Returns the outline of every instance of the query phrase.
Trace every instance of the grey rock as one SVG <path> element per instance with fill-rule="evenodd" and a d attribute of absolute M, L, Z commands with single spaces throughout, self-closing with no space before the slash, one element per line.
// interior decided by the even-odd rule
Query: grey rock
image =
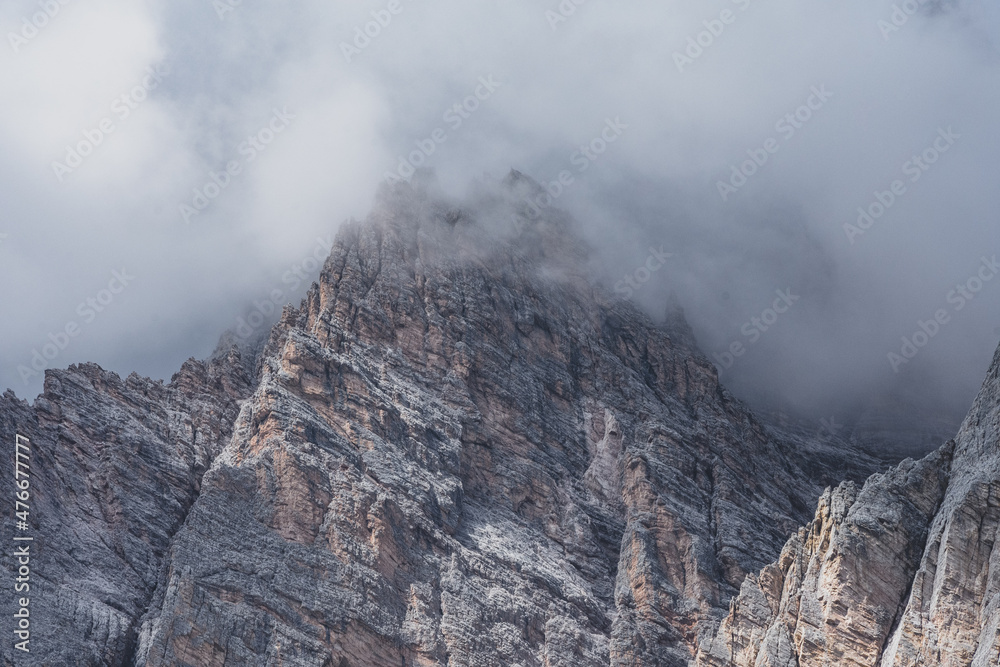
<path fill-rule="evenodd" d="M 926 665 L 977 667 L 995 663 L 1000 652 L 998 602 L 1000 598 L 1000 551 L 995 549 L 1000 519 L 1000 348 L 983 386 L 956 438 L 919 462 L 905 461 L 891 471 L 871 477 L 860 491 L 849 483 L 825 493 L 812 523 L 789 540 L 777 561 L 746 579 L 718 631 L 700 645 L 696 665 L 876 665 L 887 667 Z"/>
<path fill-rule="evenodd" d="M 47 373 L 43 392 L 31 407 L 9 392 L 0 398 L 0 437 L 13 451 L 16 433 L 31 439 L 30 531 L 10 531 L 33 537 L 30 590 L 26 591 L 32 622 L 31 655 L 13 649 L 13 594 L 0 618 L 3 663 L 50 665 L 130 665 L 137 639 L 138 619 L 146 610 L 160 581 L 170 540 L 179 529 L 200 492 L 202 476 L 230 438 L 240 402 L 250 391 L 250 380 L 240 369 L 238 353 L 209 364 L 189 360 L 167 385 L 132 375 L 124 380 L 89 363 Z M 0 477 L 14 480 L 13 455 L 0 458 Z M 13 558 L 4 558 L 4 579 L 13 586 L 16 564 Z"/>
<path fill-rule="evenodd" d="M 863 580 L 881 595 L 854 638 L 859 645 L 896 631 L 898 651 L 917 652 L 893 626 L 892 599 L 902 600 L 927 536 L 950 534 L 934 518 L 938 503 L 948 508 L 954 485 L 943 482 L 971 456 L 972 431 L 959 438 L 954 454 L 904 465 L 860 488 L 844 485 L 822 497 L 820 524 L 801 532 L 824 488 L 849 477 L 860 483 L 883 466 L 873 456 L 765 425 L 726 391 L 678 312 L 661 324 L 598 288 L 588 252 L 566 215 L 552 208 L 534 220 L 520 201 L 538 185 L 514 171 L 499 188 L 484 187 L 465 202 L 432 195 L 432 186 L 385 187 L 367 221 L 343 227 L 319 278 L 299 307 L 287 307 L 265 343 L 234 348 L 227 343 L 206 363 L 190 361 L 168 385 L 131 376 L 124 381 L 89 364 L 47 374 L 45 393 L 31 407 L 7 393 L 0 401 L 0 438 L 12 443 L 15 431 L 32 438 L 39 560 L 34 665 L 516 666 L 682 665 L 724 654 L 726 630 L 759 655 L 764 644 L 786 658 L 796 655 L 794 636 L 778 628 L 785 585 L 761 589 L 759 571 L 780 556 L 803 586 L 822 557 L 812 552 L 818 535 L 843 543 L 841 581 L 851 582 L 850 562 L 865 565 L 864 552 L 884 558 L 884 574 Z M 3 645 L 4 664 L 13 664 L 10 643 Z M 12 618 L 4 614 L 0 629 L 8 637 Z M 910 618 L 930 613 L 914 602 Z M 734 598 L 751 617 L 730 611 Z"/>

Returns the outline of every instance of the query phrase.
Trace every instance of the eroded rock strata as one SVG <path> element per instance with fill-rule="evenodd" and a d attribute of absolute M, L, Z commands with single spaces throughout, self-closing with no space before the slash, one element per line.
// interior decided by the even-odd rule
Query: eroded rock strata
<path fill-rule="evenodd" d="M 30 406 L 9 393 L 0 398 L 0 437 L 11 443 L 16 431 L 32 439 L 38 522 L 37 663 L 50 665 L 527 666 L 816 665 L 934 664 L 928 655 L 985 656 L 996 635 L 992 546 L 1000 507 L 995 487 L 997 418 L 996 369 L 955 443 L 918 463 L 908 461 L 865 482 L 883 463 L 862 453 L 766 428 L 724 389 L 677 312 L 658 325 L 590 280 L 587 251 L 564 214 L 551 210 L 536 221 L 518 203 L 536 185 L 514 171 L 502 185 L 455 204 L 404 184 L 383 190 L 368 220 L 341 228 L 318 282 L 298 308 L 287 307 L 261 351 L 224 350 L 207 362 L 188 362 L 169 384 L 116 376 L 89 364 L 47 374 L 45 393 Z M 9 637 L 10 614 L 4 614 L 0 629 Z M 17 657 L 3 644 L 5 665 Z"/>
<path fill-rule="evenodd" d="M 997 665 L 1000 649 L 1000 550 L 995 549 L 1000 523 L 1000 349 L 983 387 L 955 440 L 920 462 L 906 461 L 887 473 L 873 476 L 860 489 L 850 482 L 824 494 L 813 522 L 790 539 L 776 562 L 745 580 L 718 632 L 700 646 L 697 664 L 750 666 L 813 665 L 908 667 L 920 665 L 979 666 Z"/>

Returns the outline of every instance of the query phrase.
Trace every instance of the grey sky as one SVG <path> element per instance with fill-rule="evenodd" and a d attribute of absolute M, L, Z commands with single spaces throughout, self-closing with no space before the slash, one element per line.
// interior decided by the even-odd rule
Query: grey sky
<path fill-rule="evenodd" d="M 168 377 L 186 357 L 210 354 L 219 336 L 266 301 L 298 298 L 303 274 L 343 219 L 365 216 L 379 182 L 423 145 L 445 191 L 460 195 L 476 177 L 499 179 L 513 166 L 546 183 L 568 170 L 573 179 L 556 202 L 574 213 L 601 253 L 609 287 L 640 269 L 653 247 L 674 254 L 631 298 L 657 314 L 674 292 L 710 358 L 741 342 L 745 351 L 723 375 L 742 396 L 776 395 L 826 415 L 842 397 L 854 400 L 906 378 L 958 411 L 971 400 L 1000 335 L 1000 278 L 987 283 L 960 311 L 946 297 L 1000 250 L 997 179 L 1000 9 L 989 3 L 868 0 L 788 5 L 752 0 L 675 3 L 543 2 L 375 1 L 343 6 L 318 2 L 272 5 L 195 2 L 6 2 L 0 13 L 5 42 L 0 49 L 0 235 L 1 314 L 0 385 L 31 399 L 41 388 L 40 375 L 23 381 L 18 370 L 72 322 L 80 329 L 48 365 L 95 361 L 112 370 Z M 950 317 L 897 375 L 887 358 L 942 308 Z M 753 342 L 741 329 L 772 306 L 778 289 L 800 298 Z M 844 231 L 898 179 L 903 184 L 884 213 L 859 235 Z M 580 148 L 601 137 L 610 120 L 620 129 L 601 155 L 581 158 Z M 122 269 L 132 278 L 119 294 L 101 293 Z M 942 136 L 934 164 L 908 165 Z M 82 142 L 98 144 L 77 162 L 66 150 Z M 744 185 L 732 172 L 757 156 Z M 105 298 L 102 312 L 80 303 Z"/>

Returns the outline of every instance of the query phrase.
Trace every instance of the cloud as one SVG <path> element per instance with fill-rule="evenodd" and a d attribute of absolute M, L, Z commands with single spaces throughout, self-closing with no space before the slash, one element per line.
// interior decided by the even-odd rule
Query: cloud
<path fill-rule="evenodd" d="M 166 377 L 186 356 L 207 354 L 222 331 L 231 327 L 346 217 L 364 217 L 379 183 L 439 129 L 445 137 L 426 158 L 447 191 L 458 194 L 484 172 L 498 180 L 512 165 L 546 184 L 568 170 L 574 178 L 557 202 L 577 214 L 582 232 L 600 249 L 609 286 L 636 271 L 654 245 L 676 255 L 632 297 L 653 313 L 661 313 L 671 293 L 682 303 L 707 355 L 722 353 L 735 341 L 748 342 L 741 326 L 766 310 L 776 289 L 793 289 L 803 298 L 723 373 L 740 394 L 754 400 L 770 395 L 823 414 L 839 407 L 838 397 L 863 395 L 900 382 L 886 358 L 976 267 L 982 255 L 997 253 L 998 8 L 969 2 L 847 2 L 782 8 L 752 0 L 669 6 L 660 3 L 548 2 L 465 3 L 454 0 L 373 1 L 342 7 L 313 1 L 287 6 L 150 1 L 133 3 L 67 1 L 28 42 L 0 54 L 0 165 L 5 201 L 0 277 L 4 282 L 0 383 L 26 395 L 39 390 L 37 377 L 24 384 L 16 370 L 77 315 L 77 306 L 104 288 L 113 270 L 133 269 L 137 280 L 49 363 L 93 360 L 119 371 Z M 912 361 L 932 401 L 967 405 L 995 346 L 1000 285 L 990 286 Z M 844 229 L 898 179 L 907 189 L 853 244 Z M 53 167 L 107 118 L 115 127 L 61 183 Z M 913 182 L 903 166 L 949 128 L 961 137 Z M 0 11 L 0 23 L 9 43 L 43 5 L 16 1 Z M 235 161 L 241 170 L 187 224 L 179 207 L 190 204 Z M 718 187 L 763 149 L 768 156 L 724 202 Z M 600 146 L 601 128 L 615 119 L 627 127 L 616 142 Z M 130 92 L 148 82 L 150 67 L 168 73 L 138 101 Z M 286 109 L 295 116 L 280 133 L 266 133 L 274 113 Z M 240 148 L 251 136 L 271 139 L 252 161 Z M 468 109 L 483 76 L 501 85 Z M 131 102 L 127 119 L 113 109 L 124 94 Z M 818 87 L 831 93 L 817 108 L 808 108 Z"/>

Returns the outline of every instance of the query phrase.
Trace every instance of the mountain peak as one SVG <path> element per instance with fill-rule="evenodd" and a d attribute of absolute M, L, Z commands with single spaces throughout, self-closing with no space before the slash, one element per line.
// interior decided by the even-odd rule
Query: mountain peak
<path fill-rule="evenodd" d="M 810 559 L 824 535 L 850 547 L 844 526 L 865 530 L 874 572 L 895 572 L 879 589 L 888 600 L 910 580 L 927 526 L 941 504 L 968 535 L 967 509 L 990 506 L 989 474 L 960 488 L 954 480 L 981 452 L 996 421 L 994 390 L 957 439 L 953 464 L 944 454 L 823 496 L 818 515 L 812 511 L 824 488 L 848 476 L 860 483 L 881 465 L 870 457 L 766 426 L 719 384 L 716 368 L 698 351 L 679 310 L 659 326 L 632 304 L 595 287 L 587 249 L 569 215 L 541 201 L 538 184 L 513 170 L 500 184 L 482 184 L 466 198 L 447 198 L 429 181 L 383 187 L 368 218 L 341 227 L 320 276 L 298 308 L 286 307 L 265 341 L 241 347 L 224 340 L 208 362 L 187 361 L 168 384 L 110 374 L 90 364 L 52 374 L 35 406 L 0 396 L 0 438 L 28 437 L 39 465 L 31 481 L 39 516 L 60 517 L 37 527 L 47 555 L 41 593 L 32 600 L 41 664 L 134 665 L 214 664 L 378 666 L 422 664 L 685 665 L 695 657 L 726 653 L 719 627 L 739 628 L 753 580 L 772 591 L 773 560 Z M 747 644 L 757 651 L 755 628 L 785 607 L 758 604 Z M 991 560 L 956 560 L 954 572 L 972 571 Z M 888 605 L 864 617 L 881 623 L 894 617 Z M 10 457 L 0 460 L 0 475 L 14 477 Z M 886 518 L 863 505 L 870 497 L 874 508 L 899 509 Z M 0 631 L 13 632 L 11 614 L 0 617 Z"/>

